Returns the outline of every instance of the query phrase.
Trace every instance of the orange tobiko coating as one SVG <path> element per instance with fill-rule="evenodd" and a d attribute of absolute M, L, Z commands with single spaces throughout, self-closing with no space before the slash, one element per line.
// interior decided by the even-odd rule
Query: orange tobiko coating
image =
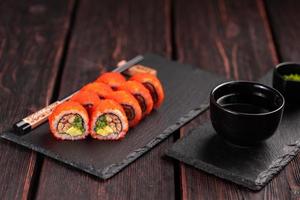
<path fill-rule="evenodd" d="M 142 117 L 142 111 L 140 106 L 138 102 L 133 95 L 126 91 L 115 91 L 110 94 L 109 99 L 115 100 L 117 102 L 122 106 L 126 114 L 128 121 L 130 127 L 133 127 L 138 124 Z"/>
<path fill-rule="evenodd" d="M 99 77 L 96 81 L 96 82 L 100 82 L 104 83 L 108 85 L 114 90 L 116 90 L 120 85 L 126 81 L 125 77 L 120 73 L 116 72 L 107 72 L 103 74 L 99 76 Z"/>
<path fill-rule="evenodd" d="M 140 73 L 142 74 L 137 74 L 131 77 L 130 80 L 138 81 L 139 82 L 143 84 L 149 91 L 152 97 L 154 105 L 154 108 L 159 108 L 164 100 L 164 91 L 161 83 L 157 77 L 153 75 L 146 73 Z"/>

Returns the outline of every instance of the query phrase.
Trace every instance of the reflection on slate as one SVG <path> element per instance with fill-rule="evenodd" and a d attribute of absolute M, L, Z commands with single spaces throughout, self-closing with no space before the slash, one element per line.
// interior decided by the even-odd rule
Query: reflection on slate
<path fill-rule="evenodd" d="M 120 141 L 98 141 L 90 138 L 80 141 L 58 141 L 53 138 L 49 132 L 48 124 L 43 125 L 23 136 L 16 135 L 12 132 L 7 132 L 0 136 L 4 138 L 29 148 L 94 175 L 104 179 L 110 178 L 122 169 L 155 146 L 157 144 L 170 135 L 184 124 L 208 108 L 208 95 L 211 89 L 218 84 L 224 81 L 222 77 L 189 66 L 170 61 L 155 55 L 146 55 L 141 64 L 155 68 L 158 72 L 158 75 L 165 89 L 166 95 L 165 101 L 159 110 L 153 112 L 149 115 L 137 126 L 129 131 L 125 138 Z"/>
<path fill-rule="evenodd" d="M 182 139 L 177 142 L 167 151 L 167 155 L 207 172 L 249 188 L 253 190 L 259 190 L 269 182 L 297 153 L 300 147 L 300 106 L 296 107 L 286 106 L 282 121 L 275 135 L 266 141 L 257 146 L 248 148 L 244 147 L 239 147 L 228 144 L 217 134 L 209 122 L 193 130 Z M 260 82 L 271 85 L 271 81 L 272 73 L 268 73 Z"/>

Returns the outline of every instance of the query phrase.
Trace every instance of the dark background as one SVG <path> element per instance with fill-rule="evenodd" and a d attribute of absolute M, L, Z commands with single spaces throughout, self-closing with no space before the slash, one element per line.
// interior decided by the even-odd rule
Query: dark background
<path fill-rule="evenodd" d="M 115 65 L 120 59 L 128 59 L 138 54 L 152 52 L 180 62 L 192 64 L 204 69 L 223 75 L 229 78 L 256 80 L 279 62 L 300 60 L 300 22 L 300 0 L 237 0 L 233 1 L 217 0 L 166 0 L 140 1 L 95 0 L 9 1 L 0 1 L 0 127 L 1 132 L 23 117 L 78 88 L 93 79 L 109 65 Z M 107 181 L 102 181 L 62 164 L 6 141 L 0 141 L 0 199 L 34 198 L 39 199 L 182 199 L 283 199 L 300 198 L 299 156 L 294 159 L 276 178 L 261 191 L 255 193 L 164 157 L 164 152 L 181 136 L 187 133 L 192 128 L 207 120 L 207 113 L 193 121 L 114 177 Z"/>

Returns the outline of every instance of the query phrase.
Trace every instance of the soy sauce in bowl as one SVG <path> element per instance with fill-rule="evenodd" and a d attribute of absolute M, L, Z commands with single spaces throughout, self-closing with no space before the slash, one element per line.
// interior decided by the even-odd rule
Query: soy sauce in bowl
<path fill-rule="evenodd" d="M 218 134 L 231 143 L 244 146 L 254 145 L 263 141 L 272 136 L 279 125 L 282 115 L 284 104 L 284 98 L 277 90 L 259 83 L 243 81 L 233 81 L 231 82 L 223 83 L 212 90 L 210 97 L 210 112 L 212 124 Z"/>
<path fill-rule="evenodd" d="M 223 108 L 231 111 L 240 113 L 257 114 L 269 112 L 272 110 L 265 100 L 265 98 L 258 95 L 252 96 L 252 95 L 247 97 L 246 95 L 229 94 L 222 97 L 217 100 L 217 103 L 223 107 Z"/>
<path fill-rule="evenodd" d="M 254 114 L 261 113 L 265 113 L 270 111 L 265 108 L 258 106 L 250 104 L 241 104 L 243 103 L 237 104 L 237 103 L 235 104 L 229 104 L 223 105 L 224 108 L 230 110 L 237 112 L 244 113 Z"/>

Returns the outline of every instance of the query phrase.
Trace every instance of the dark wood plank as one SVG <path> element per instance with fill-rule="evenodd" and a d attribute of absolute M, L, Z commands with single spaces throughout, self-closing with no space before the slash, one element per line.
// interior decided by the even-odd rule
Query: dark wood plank
<path fill-rule="evenodd" d="M 273 30 L 273 34 L 275 39 L 279 56 L 281 62 L 288 61 L 300 61 L 300 52 L 299 50 L 300 42 L 298 38 L 300 30 L 299 18 L 300 14 L 299 15 L 300 2 L 296 0 L 288 0 L 283 2 L 279 0 L 272 1 L 266 0 L 266 6 L 270 20 L 271 26 Z"/>
<path fill-rule="evenodd" d="M 106 0 L 100 2 L 95 0 L 93 1 L 80 1 L 79 6 L 78 13 L 76 17 L 74 32 L 72 36 L 66 66 L 63 75 L 60 96 L 64 95 L 97 77 L 100 71 L 104 70 L 104 65 L 111 64 L 115 64 L 119 59 L 128 58 L 150 51 L 169 57 L 171 53 L 170 48 L 169 11 L 170 13 L 169 1 L 116 1 Z M 102 181 L 49 159 L 45 159 L 42 169 L 40 180 L 40 184 L 37 193 L 37 199 L 61 198 L 68 199 L 174 199 L 175 192 L 174 183 L 174 173 L 172 162 L 162 159 L 165 149 L 171 145 L 173 140 L 170 138 L 161 144 L 108 181 Z"/>
<path fill-rule="evenodd" d="M 179 60 L 184 62 L 193 63 L 203 68 L 214 71 L 235 79 L 257 79 L 275 65 L 278 61 L 278 57 L 276 53 L 263 1 L 203 1 L 200 6 L 198 1 L 190 1 L 188 5 L 182 1 L 177 1 L 175 6 L 176 32 L 176 42 L 178 49 L 178 56 Z M 290 198 L 286 176 L 282 173 L 269 184 L 268 186 L 258 193 L 254 193 L 236 185 L 181 164 L 181 195 L 183 199 L 235 199 L 248 198 L 252 199 L 273 198 L 281 199 Z M 181 131 L 181 135 L 185 134 L 193 127 L 200 124 L 208 118 L 208 112 L 206 117 L 200 117 L 186 126 Z M 188 32 L 190 37 L 184 37 Z"/>
<path fill-rule="evenodd" d="M 295 0 L 281 1 L 277 0 L 275 1 L 271 1 L 267 0 L 266 5 L 272 28 L 278 51 L 278 54 L 281 62 L 288 61 L 294 61 L 299 62 L 300 58 L 300 53 L 299 48 L 300 42 L 298 36 L 300 33 L 300 26 L 299 21 L 300 15 L 299 10 L 300 6 L 300 2 Z M 300 178 L 299 174 L 300 154 L 288 165 L 284 171 L 287 177 L 289 190 L 293 199 L 300 199 Z"/>
<path fill-rule="evenodd" d="M 201 2 L 193 1 L 186 5 L 183 1 L 177 1 L 175 8 L 176 30 L 176 41 L 178 49 L 178 60 L 188 62 L 198 65 L 203 68 L 214 71 L 235 79 L 244 78 L 251 79 L 256 78 L 264 73 L 277 62 L 277 59 L 270 32 L 268 31 L 269 27 L 266 21 L 266 16 L 263 9 L 263 3 L 254 1 L 248 2 L 224 1 L 222 0 L 218 1 L 216 0 L 209 3 L 205 1 Z M 188 38 L 184 33 L 188 31 Z M 262 44 L 262 39 L 265 44 Z"/>
<path fill-rule="evenodd" d="M 62 50 L 64 45 L 64 40 L 67 32 L 73 1 L 34 1 L 2 1 L 0 5 L 0 102 L 1 100 L 0 108 L 1 112 L 0 117 L 0 131 L 10 128 L 12 124 L 28 114 L 44 106 L 50 102 L 62 54 Z M 30 151 L 8 142 L 0 141 L 0 166 L 1 170 L 0 181 L 0 195 L 2 199 L 24 199 L 28 196 L 36 162 L 36 154 Z"/>

